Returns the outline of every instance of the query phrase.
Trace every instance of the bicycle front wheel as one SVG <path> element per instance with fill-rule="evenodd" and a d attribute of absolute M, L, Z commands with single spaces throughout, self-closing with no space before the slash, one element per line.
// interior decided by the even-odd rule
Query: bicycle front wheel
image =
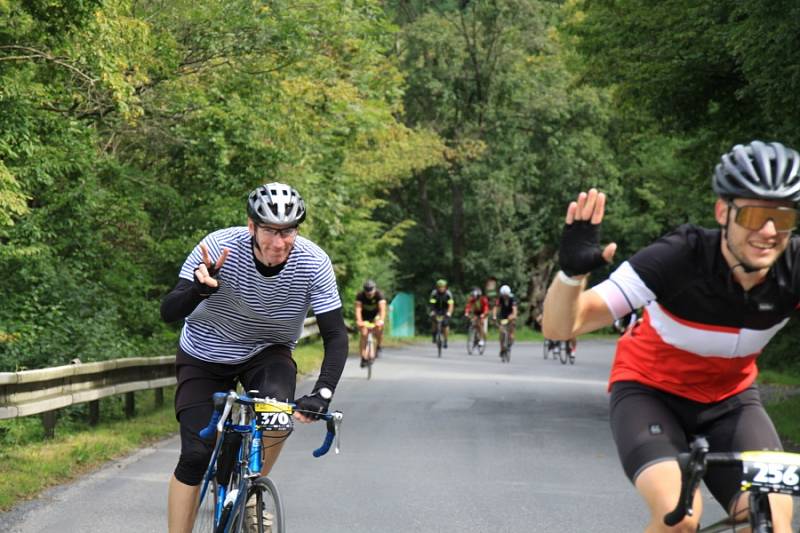
<path fill-rule="evenodd" d="M 563 364 L 567 364 L 569 357 L 568 347 L 563 345 L 559 351 L 559 358 L 561 363 Z"/>
<path fill-rule="evenodd" d="M 234 528 L 230 531 L 245 533 L 285 533 L 283 504 L 276 486 L 269 478 L 263 476 L 253 480 L 248 488 L 247 503 L 243 506 L 239 506 L 240 512 L 244 510 L 244 516 L 237 516 L 233 518 Z"/>
<path fill-rule="evenodd" d="M 208 483 L 205 491 L 201 496 L 197 512 L 192 530 L 193 533 L 215 533 L 215 511 L 217 502 L 218 488 L 216 479 L 212 478 Z"/>
<path fill-rule="evenodd" d="M 468 331 L 467 344 L 467 351 L 469 355 L 472 355 L 476 342 L 477 331 L 474 327 L 470 326 Z"/>

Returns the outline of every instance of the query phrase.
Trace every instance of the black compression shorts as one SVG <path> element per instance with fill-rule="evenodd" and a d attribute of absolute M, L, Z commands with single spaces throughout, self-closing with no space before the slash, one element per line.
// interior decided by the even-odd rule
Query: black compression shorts
<path fill-rule="evenodd" d="M 610 419 L 612 432 L 625 473 L 632 482 L 646 467 L 662 461 L 674 459 L 679 453 L 688 451 L 688 444 L 693 435 L 707 436 L 711 452 L 726 452 L 752 450 L 782 450 L 781 442 L 773 425 L 762 405 L 758 389 L 754 385 L 738 394 L 716 403 L 700 403 L 667 393 L 636 382 L 616 382 L 611 387 L 610 408 Z M 704 480 L 711 493 L 726 510 L 730 510 L 739 491 L 742 469 L 732 466 L 715 466 L 709 468 Z"/>
<path fill-rule="evenodd" d="M 227 364 L 206 362 L 190 356 L 178 348 L 176 359 L 177 391 L 175 397 L 176 416 L 180 419 L 180 414 L 184 409 L 198 405 L 206 404 L 210 408 L 213 393 L 235 389 L 237 381 L 241 383 L 245 391 L 258 390 L 264 396 L 269 396 L 281 401 L 293 402 L 296 382 L 296 365 L 287 346 L 273 345 L 266 348 L 245 362 L 231 365 Z"/>

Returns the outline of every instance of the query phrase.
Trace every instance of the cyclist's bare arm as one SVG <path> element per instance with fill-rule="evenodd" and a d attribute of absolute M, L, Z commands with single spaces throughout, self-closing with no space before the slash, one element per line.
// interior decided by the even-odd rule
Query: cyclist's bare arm
<path fill-rule="evenodd" d="M 361 327 L 363 323 L 362 312 L 362 304 L 360 301 L 356 301 L 355 306 L 355 314 L 356 326 Z"/>
<path fill-rule="evenodd" d="M 379 320 L 381 323 L 385 323 L 386 319 L 386 311 L 387 307 L 385 299 L 381 299 L 378 303 L 379 312 L 378 313 Z"/>
<path fill-rule="evenodd" d="M 558 276 L 553 280 L 545 298 L 542 328 L 543 337 L 554 340 L 569 340 L 578 335 L 590 332 L 613 324 L 614 319 L 612 314 L 605 302 L 597 293 L 591 290 L 584 290 L 584 284 L 573 286 L 563 283 Z"/>

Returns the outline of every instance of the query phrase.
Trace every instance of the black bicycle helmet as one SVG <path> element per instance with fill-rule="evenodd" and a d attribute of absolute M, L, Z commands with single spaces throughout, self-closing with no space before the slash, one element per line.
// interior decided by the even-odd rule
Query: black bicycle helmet
<path fill-rule="evenodd" d="M 376 289 L 376 284 L 374 280 L 368 279 L 368 280 L 364 282 L 363 287 L 364 291 L 369 292 Z"/>
<path fill-rule="evenodd" d="M 274 182 L 256 188 L 248 196 L 247 214 L 257 224 L 269 224 L 281 226 L 294 226 L 299 224 L 306 218 L 306 211 L 304 201 L 296 189 L 282 183 Z"/>
<path fill-rule="evenodd" d="M 800 201 L 800 153 L 777 142 L 767 144 L 756 140 L 747 145 L 737 145 L 728 153 L 722 156 L 721 161 L 715 169 L 712 181 L 714 193 L 724 198 L 747 198 L 771 200 L 784 200 L 794 202 Z"/>

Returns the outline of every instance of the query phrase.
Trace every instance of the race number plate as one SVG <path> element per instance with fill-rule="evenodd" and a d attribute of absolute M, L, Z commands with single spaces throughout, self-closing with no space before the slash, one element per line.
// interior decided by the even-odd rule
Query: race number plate
<path fill-rule="evenodd" d="M 796 495 L 800 494 L 800 455 L 782 452 L 742 452 L 743 471 L 742 490 L 769 492 L 776 492 Z"/>
<path fill-rule="evenodd" d="M 292 410 L 291 406 L 285 405 L 278 405 L 255 403 L 254 408 L 258 417 L 257 422 L 258 427 L 265 431 L 280 431 L 292 429 L 293 425 Z"/>

